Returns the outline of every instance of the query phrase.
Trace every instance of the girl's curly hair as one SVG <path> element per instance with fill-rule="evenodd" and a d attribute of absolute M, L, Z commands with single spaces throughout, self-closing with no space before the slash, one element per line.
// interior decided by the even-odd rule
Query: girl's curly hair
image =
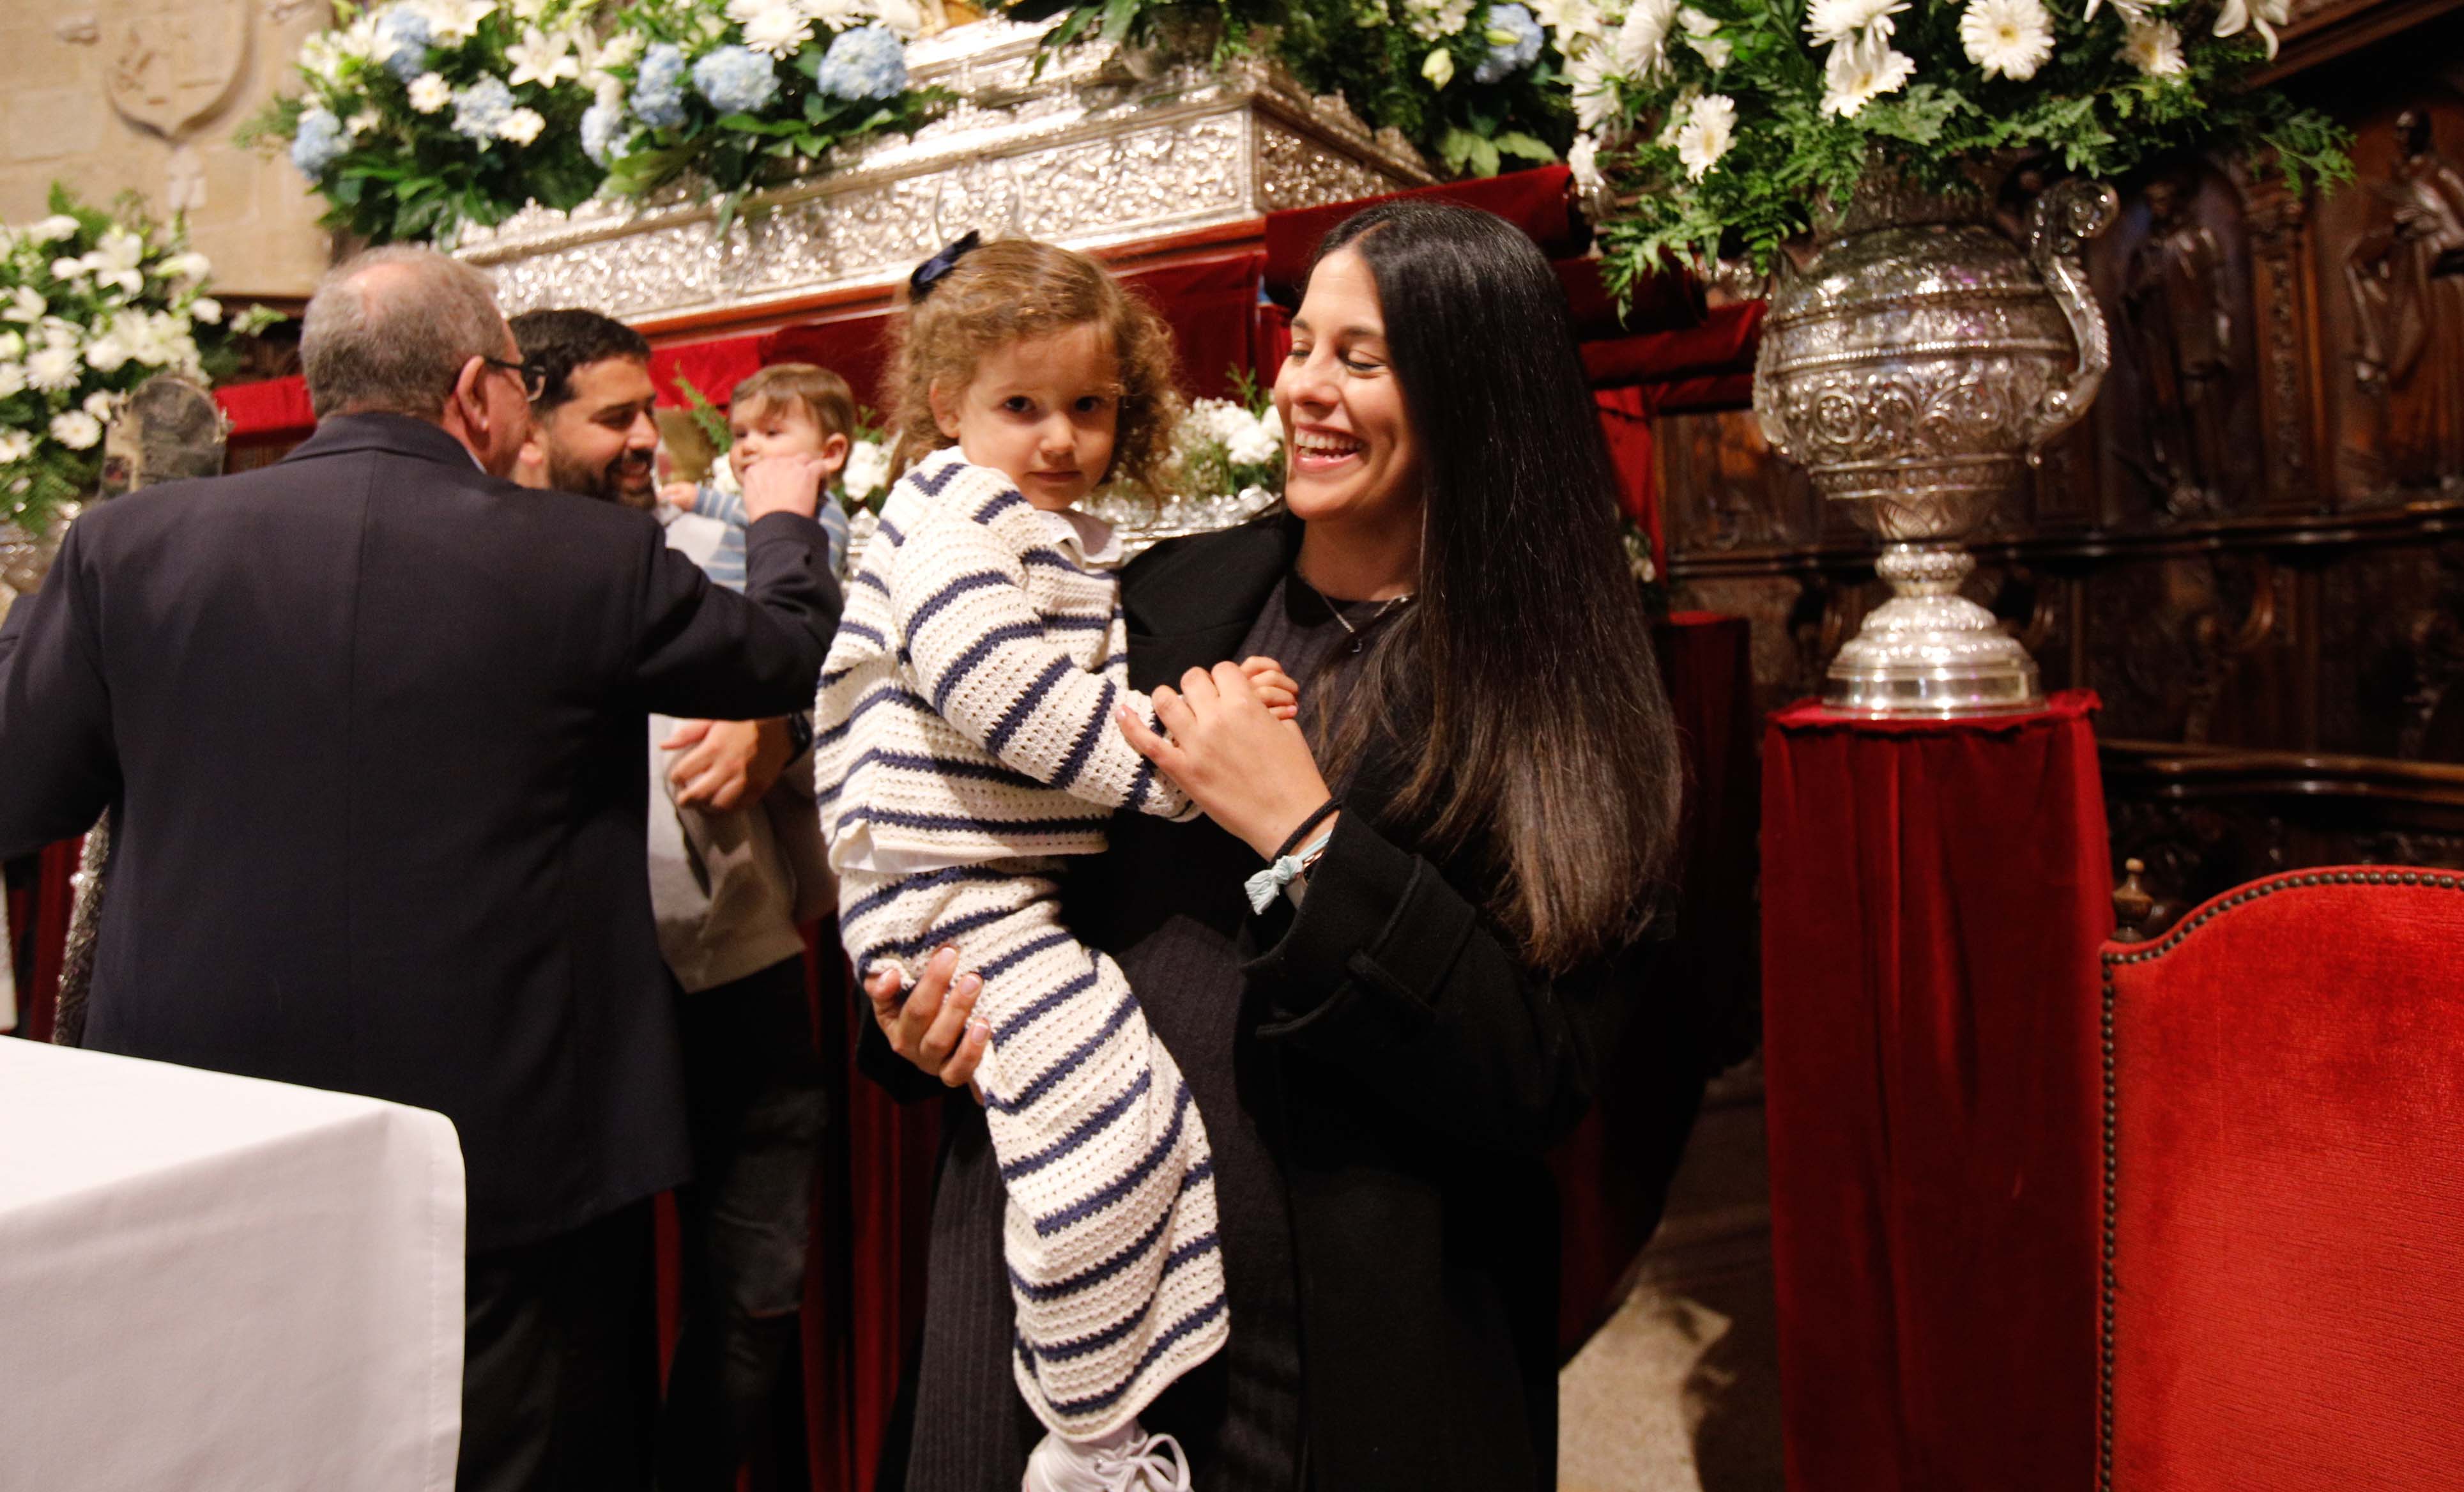
<path fill-rule="evenodd" d="M 1166 488 L 1174 427 L 1180 413 L 1171 333 L 1160 316 L 1085 254 L 1027 239 L 996 240 L 968 252 L 920 298 L 903 285 L 891 326 L 886 377 L 893 472 L 902 472 L 935 450 L 955 443 L 941 433 L 932 409 L 931 389 L 937 382 L 949 392 L 965 388 L 984 357 L 1001 346 L 1092 323 L 1105 329 L 1114 349 L 1119 378 L 1115 444 L 1105 481 L 1157 495 Z"/>

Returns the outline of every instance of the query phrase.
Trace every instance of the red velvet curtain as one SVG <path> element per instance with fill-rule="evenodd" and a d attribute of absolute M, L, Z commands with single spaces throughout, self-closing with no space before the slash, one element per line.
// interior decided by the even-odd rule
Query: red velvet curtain
<path fill-rule="evenodd" d="M 17 1019 L 14 1035 L 48 1042 L 54 1031 L 57 991 L 73 899 L 72 880 L 80 860 L 82 838 L 50 845 L 35 857 L 33 881 L 8 893 L 7 924 L 14 946 L 0 949 L 0 957 L 24 960 L 14 966 L 21 976 L 16 989 Z"/>
<path fill-rule="evenodd" d="M 1965 723 L 1861 723 L 1800 704 L 1774 717 L 1765 736 L 1762 842 L 1765 1057 L 1787 1468 L 1792 1492 L 2080 1492 L 2094 1478 L 2098 1164 L 2094 1147 L 2099 1079 L 2097 947 L 2111 926 L 2106 835 L 2088 693 L 2071 692 L 2037 715 Z"/>

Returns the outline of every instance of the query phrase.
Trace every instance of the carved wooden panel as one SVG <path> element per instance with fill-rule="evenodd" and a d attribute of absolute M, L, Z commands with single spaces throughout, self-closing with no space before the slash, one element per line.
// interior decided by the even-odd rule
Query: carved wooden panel
<path fill-rule="evenodd" d="M 2464 497 L 2464 100 L 2444 87 L 2401 95 L 2355 121 L 2357 181 L 2326 196 L 2318 206 L 2321 359 L 2315 372 L 2330 436 L 2332 492 L 2344 508 L 2383 506 L 2431 496 Z"/>

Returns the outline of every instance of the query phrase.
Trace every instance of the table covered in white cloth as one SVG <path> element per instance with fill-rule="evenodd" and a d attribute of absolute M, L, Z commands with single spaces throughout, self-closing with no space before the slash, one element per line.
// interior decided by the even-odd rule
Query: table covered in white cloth
<path fill-rule="evenodd" d="M 75 1492 L 451 1492 L 458 1435 L 463 1320 L 464 1171 L 454 1129 L 441 1115 L 378 1101 L 0 1037 L 0 1488 Z"/>

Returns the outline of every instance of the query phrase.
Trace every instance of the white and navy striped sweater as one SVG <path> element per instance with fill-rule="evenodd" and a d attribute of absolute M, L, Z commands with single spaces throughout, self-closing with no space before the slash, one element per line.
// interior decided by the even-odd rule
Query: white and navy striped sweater
<path fill-rule="evenodd" d="M 1126 634 L 1114 575 L 1094 566 L 999 472 L 969 465 L 954 447 L 931 455 L 896 483 L 848 588 L 847 605 L 821 678 L 816 740 L 821 815 L 833 867 L 899 875 L 1001 858 L 1101 853 L 1108 815 L 1124 805 L 1175 819 L 1194 816 L 1196 808 L 1122 737 L 1111 717 L 1118 702 L 1153 723 L 1152 701 L 1126 686 Z"/>
<path fill-rule="evenodd" d="M 986 1122 L 1008 1196 L 1003 1240 L 1016 1311 L 1015 1379 L 1028 1405 L 1053 1432 L 1084 1439 L 1128 1424 L 1162 1388 L 1218 1350 L 1229 1335 L 1210 1151 L 1190 1090 L 1112 959 L 1083 946 L 1060 923 L 1054 856 L 1100 851 L 1109 812 L 1124 805 L 1180 817 L 1196 810 L 1124 742 L 1111 720 L 1116 701 L 1153 720 L 1151 701 L 1126 689 L 1125 630 L 1111 575 L 1092 564 L 1068 521 L 1031 509 L 1006 479 L 946 451 L 930 457 L 896 485 L 849 588 L 850 601 L 824 672 L 816 752 L 823 822 L 842 881 L 842 934 L 861 971 L 890 960 L 908 969 L 936 944 L 960 941 L 984 983 L 975 1011 L 993 1027 L 981 1067 Z"/>

